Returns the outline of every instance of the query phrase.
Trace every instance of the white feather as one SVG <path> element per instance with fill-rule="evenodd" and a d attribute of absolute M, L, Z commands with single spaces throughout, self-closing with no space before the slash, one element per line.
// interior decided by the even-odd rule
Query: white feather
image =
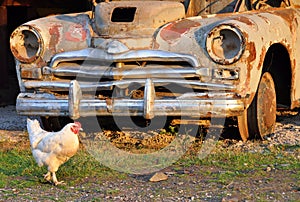
<path fill-rule="evenodd" d="M 39 124 L 38 120 L 30 120 L 28 117 L 27 122 L 27 128 L 31 147 L 33 156 L 39 166 L 46 166 L 49 172 L 54 174 L 58 170 L 59 166 L 66 162 L 68 159 L 75 155 L 79 147 L 78 131 L 76 130 L 82 129 L 80 125 L 74 123 L 70 123 L 66 125 L 63 129 L 57 132 L 49 132 L 42 129 Z M 59 182 L 54 182 L 55 184 Z"/>

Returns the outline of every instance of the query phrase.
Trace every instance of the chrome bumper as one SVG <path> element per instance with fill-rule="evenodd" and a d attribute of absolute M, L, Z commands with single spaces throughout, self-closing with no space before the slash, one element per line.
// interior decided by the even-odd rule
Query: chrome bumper
<path fill-rule="evenodd" d="M 205 98 L 194 93 L 187 93 L 175 99 L 156 99 L 154 85 L 152 79 L 145 80 L 144 99 L 115 98 L 101 99 L 90 99 L 82 97 L 82 90 L 79 84 L 76 80 L 71 81 L 69 85 L 69 96 L 64 98 L 45 93 L 40 94 L 30 93 L 20 93 L 17 98 L 16 108 L 17 112 L 21 115 L 57 116 L 68 116 L 73 119 L 78 119 L 79 117 L 94 116 L 142 116 L 147 119 L 150 119 L 156 116 L 168 116 L 209 117 L 213 116 L 215 117 L 236 116 L 240 115 L 244 110 L 244 103 L 242 98 L 234 98 L 233 93 L 220 92 L 214 94 L 214 92 Z"/>

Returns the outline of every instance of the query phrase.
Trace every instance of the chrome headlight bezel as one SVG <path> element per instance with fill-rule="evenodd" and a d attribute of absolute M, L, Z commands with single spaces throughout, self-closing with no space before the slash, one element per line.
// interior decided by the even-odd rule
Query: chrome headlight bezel
<path fill-rule="evenodd" d="M 31 26 L 27 25 L 22 25 L 17 28 L 11 35 L 10 40 L 10 46 L 12 53 L 16 59 L 23 63 L 31 63 L 37 60 L 42 54 L 44 50 L 44 44 L 43 39 L 39 31 L 35 28 Z"/>
<path fill-rule="evenodd" d="M 245 45 L 245 40 L 243 35 L 241 31 L 236 26 L 229 24 L 222 24 L 213 28 L 208 34 L 206 40 L 206 50 L 211 59 L 215 62 L 219 64 L 225 65 L 229 65 L 239 60 L 242 55 L 244 51 Z"/>

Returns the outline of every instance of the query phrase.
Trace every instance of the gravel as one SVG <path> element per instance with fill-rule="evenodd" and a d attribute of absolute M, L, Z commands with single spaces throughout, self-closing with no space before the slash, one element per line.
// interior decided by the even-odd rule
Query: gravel
<path fill-rule="evenodd" d="M 295 173 L 299 173 L 299 171 L 294 171 L 278 170 L 267 164 L 265 168 L 265 175 L 268 177 L 263 177 L 259 179 L 250 179 L 246 182 L 242 181 L 234 181 L 228 184 L 220 185 L 219 183 L 215 183 L 213 178 L 209 179 L 202 178 L 202 175 L 195 175 L 195 171 L 213 169 L 204 166 L 192 165 L 181 170 L 167 169 L 162 170 L 169 178 L 160 182 L 149 182 L 150 176 L 145 175 L 141 176 L 136 176 L 132 175 L 129 179 L 112 181 L 98 182 L 93 179 L 85 179 L 89 183 L 76 185 L 76 192 L 72 191 L 72 187 L 65 189 L 60 189 L 56 187 L 49 189 L 49 193 L 43 193 L 52 197 L 54 201 L 59 200 L 60 195 L 70 195 L 69 199 L 76 198 L 76 201 L 94 201 L 95 198 L 111 201 L 255 201 L 260 200 L 258 193 L 265 193 L 266 197 L 269 201 L 279 201 L 300 200 L 300 186 L 298 181 L 290 178 L 288 174 Z M 265 152 L 271 147 L 277 145 L 286 145 L 299 147 L 300 143 L 300 113 L 297 111 L 280 112 L 277 118 L 276 129 L 275 133 L 268 136 L 263 141 L 251 141 L 243 142 L 237 139 L 227 139 L 222 140 L 220 146 L 227 149 L 238 150 L 248 152 Z M 3 134 L 8 134 L 4 131 L 20 131 L 19 133 L 14 132 L 15 136 L 26 130 L 26 116 L 18 116 L 15 110 L 15 106 L 8 106 L 0 108 L 0 139 Z M 23 193 L 19 193 L 21 202 L 22 196 L 33 191 L 25 189 Z M 171 197 L 158 196 L 155 191 L 158 190 Z M 245 195 L 244 190 L 250 190 L 254 191 L 251 193 L 246 193 L 249 200 L 245 200 Z M 209 170 L 214 173 L 227 172 L 218 170 Z M 88 185 L 90 187 L 87 191 L 84 187 Z M 300 162 L 300 155 L 298 151 L 298 158 Z M 272 183 L 269 182 L 272 178 Z M 219 198 L 226 195 L 226 197 Z"/>
<path fill-rule="evenodd" d="M 283 145 L 287 144 L 288 145 L 300 145 L 300 113 L 297 111 L 285 111 L 279 113 L 277 120 L 275 133 L 267 136 L 265 140 L 258 143 L 256 142 L 250 142 L 245 143 L 241 141 L 235 140 L 230 139 L 225 141 L 224 145 L 229 144 L 233 147 L 253 147 L 254 145 L 258 146 L 273 145 L 279 145 L 279 144 Z M 26 122 L 27 116 L 21 116 L 17 114 L 14 105 L 8 105 L 10 106 L 0 107 L 0 130 L 17 131 L 22 131 L 26 130 Z"/>
<path fill-rule="evenodd" d="M 300 145 L 300 115 L 299 111 L 283 111 L 278 113 L 275 132 L 265 137 L 264 141 L 250 141 L 244 142 L 240 140 L 236 139 L 229 139 L 227 138 L 223 140 L 221 145 L 225 148 L 244 151 L 247 152 L 263 152 L 267 148 L 269 148 L 275 145 L 286 145 L 293 146 Z M 0 107 L 0 131 L 2 131 L 0 134 L 6 134 L 5 131 L 26 131 L 26 122 L 27 116 L 21 116 L 16 113 L 15 105 L 8 105 L 10 106 Z M 136 134 L 145 134 L 145 133 L 135 132 L 133 131 L 131 135 L 136 137 Z M 33 118 L 39 118 L 37 117 L 30 117 Z M 12 133 L 15 134 L 21 134 L 19 133 Z"/>
<path fill-rule="evenodd" d="M 8 105 L 10 106 L 1 107 L 0 110 L 0 130 L 7 130 L 11 131 L 15 130 L 20 131 L 26 130 L 26 120 L 27 116 L 21 116 L 16 113 L 15 106 L 13 105 Z"/>

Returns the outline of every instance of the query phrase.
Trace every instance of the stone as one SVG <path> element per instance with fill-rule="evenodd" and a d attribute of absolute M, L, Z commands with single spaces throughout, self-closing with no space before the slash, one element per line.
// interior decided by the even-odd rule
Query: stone
<path fill-rule="evenodd" d="M 168 179 L 168 176 L 162 172 L 158 172 L 154 174 L 149 180 L 151 182 L 156 182 L 163 181 Z"/>

